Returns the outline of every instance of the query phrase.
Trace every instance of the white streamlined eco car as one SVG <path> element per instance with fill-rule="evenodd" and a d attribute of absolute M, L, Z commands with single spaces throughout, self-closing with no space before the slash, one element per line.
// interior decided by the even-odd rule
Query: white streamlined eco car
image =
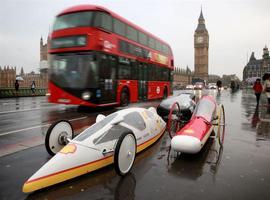
<path fill-rule="evenodd" d="M 136 154 L 149 146 L 159 139 L 165 131 L 166 123 L 157 114 L 155 108 L 152 107 L 148 109 L 140 108 L 130 108 L 118 111 L 107 116 L 99 114 L 96 119 L 96 123 L 85 130 L 73 139 L 73 130 L 71 125 L 68 121 L 62 120 L 52 125 L 48 130 L 45 141 L 47 151 L 52 155 L 57 154 L 49 160 L 49 161 L 27 180 L 23 186 L 23 192 L 27 193 L 47 187 L 73 178 L 90 172 L 114 163 L 116 171 L 119 175 L 124 175 L 128 173 L 132 167 Z"/>

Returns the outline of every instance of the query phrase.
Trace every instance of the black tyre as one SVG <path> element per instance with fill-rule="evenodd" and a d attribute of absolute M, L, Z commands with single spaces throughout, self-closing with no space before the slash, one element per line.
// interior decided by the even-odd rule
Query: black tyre
<path fill-rule="evenodd" d="M 127 89 L 126 88 L 122 90 L 120 98 L 120 105 L 123 106 L 127 106 L 129 103 L 129 94 Z"/>
<path fill-rule="evenodd" d="M 117 142 L 114 154 L 114 163 L 115 169 L 117 174 L 121 176 L 125 176 L 130 171 L 132 167 L 136 156 L 137 148 L 136 138 L 132 132 L 124 132 L 120 137 Z"/>
<path fill-rule="evenodd" d="M 225 134 L 225 114 L 224 107 L 222 104 L 219 109 L 218 120 L 218 128 L 217 132 L 218 140 L 220 145 L 223 146 Z"/>
<path fill-rule="evenodd" d="M 170 111 L 168 117 L 167 123 L 167 127 L 166 127 L 169 134 L 170 138 L 174 137 L 179 128 L 180 118 L 180 107 L 178 103 L 176 102 L 171 106 Z"/>
<path fill-rule="evenodd" d="M 65 120 L 61 120 L 52 124 L 49 128 L 46 134 L 45 139 L 45 146 L 48 153 L 53 156 L 64 147 L 67 143 L 67 138 L 71 139 L 74 138 L 74 133 L 73 128 L 69 121 Z"/>

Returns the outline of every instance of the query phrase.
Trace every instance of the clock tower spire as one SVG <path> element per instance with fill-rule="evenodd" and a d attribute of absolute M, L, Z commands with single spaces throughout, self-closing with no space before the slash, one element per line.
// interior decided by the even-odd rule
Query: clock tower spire
<path fill-rule="evenodd" d="M 205 20 L 203 16 L 202 7 L 201 9 L 200 16 L 199 16 L 197 28 L 196 28 L 194 36 L 194 46 L 195 52 L 194 59 L 195 67 L 194 65 L 195 77 L 193 78 L 202 79 L 206 81 L 208 80 L 208 55 L 209 41 L 209 37 L 207 29 L 206 30 Z"/>

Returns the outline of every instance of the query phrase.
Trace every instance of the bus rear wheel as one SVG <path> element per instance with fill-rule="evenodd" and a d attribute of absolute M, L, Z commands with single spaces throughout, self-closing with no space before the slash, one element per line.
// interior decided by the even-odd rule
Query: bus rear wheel
<path fill-rule="evenodd" d="M 123 89 L 121 93 L 120 100 L 120 105 L 123 106 L 127 106 L 129 103 L 129 94 L 127 89 Z"/>

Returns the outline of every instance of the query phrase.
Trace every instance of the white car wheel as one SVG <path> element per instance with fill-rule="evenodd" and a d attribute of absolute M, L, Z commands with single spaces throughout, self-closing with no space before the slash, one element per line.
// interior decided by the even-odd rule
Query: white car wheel
<path fill-rule="evenodd" d="M 131 169 L 133 165 L 135 159 L 136 153 L 137 148 L 136 139 L 133 133 L 129 132 L 124 132 L 120 137 L 118 141 L 115 149 L 114 160 L 115 169 L 118 175 L 123 176 L 127 174 Z"/>
<path fill-rule="evenodd" d="M 45 146 L 48 153 L 53 156 L 54 155 L 64 147 L 68 142 L 67 138 L 68 139 L 72 139 L 74 136 L 72 125 L 68 121 L 64 120 L 62 120 L 54 123 L 50 126 L 46 134 L 45 141 Z"/>

